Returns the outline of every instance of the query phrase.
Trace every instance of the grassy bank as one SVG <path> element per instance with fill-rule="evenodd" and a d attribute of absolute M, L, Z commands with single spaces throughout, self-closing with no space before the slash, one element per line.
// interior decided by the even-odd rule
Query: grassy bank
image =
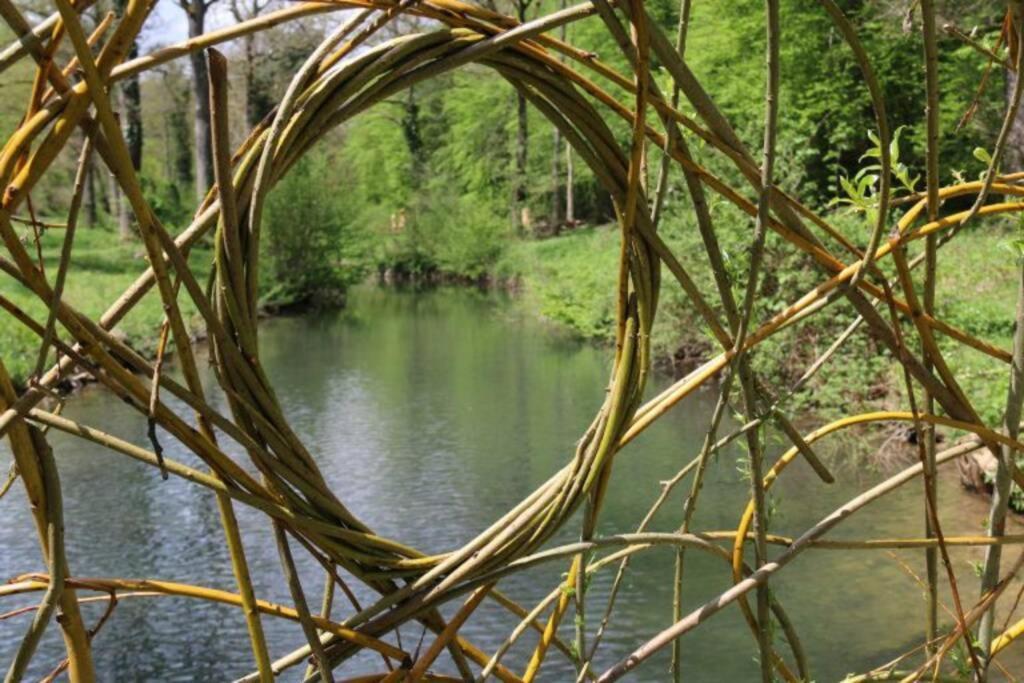
<path fill-rule="evenodd" d="M 539 240 L 509 240 L 487 271 L 495 282 L 516 282 L 520 307 L 571 334 L 597 343 L 611 344 L 615 317 L 614 303 L 620 243 L 616 225 L 581 227 L 557 237 Z M 1017 257 L 1014 226 L 990 222 L 969 230 L 942 250 L 936 309 L 940 318 L 1003 349 L 1011 348 L 1016 300 Z M 839 415 L 908 405 L 898 364 L 864 330 L 850 339 L 827 367 L 785 405 L 788 413 L 823 420 Z M 80 230 L 64 299 L 87 316 L 98 318 L 147 267 L 140 244 L 121 242 L 111 230 Z M 791 384 L 855 316 L 847 305 L 839 301 L 824 315 L 764 342 L 753 359 L 757 368 L 777 390 Z M 667 272 L 652 344 L 656 361 L 662 369 L 681 375 L 717 352 L 717 345 Z M 1009 368 L 988 356 L 940 338 L 948 363 L 987 425 L 1001 425 Z M 786 262 L 785 249 L 775 249 L 764 285 L 757 319 L 767 318 L 822 280 L 820 270 L 808 263 Z M 0 354 L 16 382 L 23 386 L 33 370 L 40 341 L 21 325 L 0 324 Z M 163 312 L 158 296 L 150 294 L 114 330 L 139 352 L 151 356 Z M 692 229 L 664 232 L 703 292 L 710 296 L 714 287 L 709 275 L 698 268 L 701 246 Z M 0 278 L 0 294 L 41 322 L 47 317 L 44 304 L 6 278 Z M 41 245 L 48 276 L 54 277 L 64 232 L 54 229 L 43 236 Z M 205 278 L 213 254 L 200 246 L 190 256 L 198 275 Z M 481 271 L 475 267 L 472 273 L 434 271 L 442 281 L 476 283 Z M 733 281 L 742 283 L 743 251 L 722 240 L 732 268 L 741 272 Z M 197 333 L 201 324 L 188 297 L 181 297 L 182 311 Z M 882 425 L 861 441 L 877 445 L 889 434 Z M 1015 490 L 1014 507 L 1024 511 L 1024 495 Z M 909 339 L 916 339 L 909 319 L 902 322 Z"/>
<path fill-rule="evenodd" d="M 523 305 L 538 315 L 581 336 L 605 343 L 611 343 L 619 238 L 615 226 L 585 228 L 554 239 L 518 242 L 507 249 L 495 269 L 499 277 L 518 281 Z M 936 295 L 936 316 L 1001 349 L 1011 349 L 1019 272 L 1019 238 L 1016 223 L 988 221 L 967 230 L 942 249 Z M 794 416 L 814 416 L 816 423 L 843 415 L 882 409 L 905 409 L 908 405 L 901 368 L 862 327 L 823 370 L 787 403 L 786 410 Z M 837 302 L 823 315 L 763 343 L 754 358 L 755 364 L 777 389 L 791 384 L 855 317 L 846 303 Z M 701 321 L 696 319 L 675 283 L 666 282 L 652 344 L 659 363 L 680 375 L 718 350 Z M 948 365 L 986 424 L 998 428 L 1002 423 L 1009 377 L 1009 365 L 938 335 Z M 778 249 L 767 271 L 758 320 L 765 320 L 823 280 L 820 270 L 808 263 L 786 263 Z M 860 451 L 870 454 L 893 433 L 890 426 L 876 425 L 846 436 L 849 453 Z M 687 266 L 685 255 L 700 247 L 679 234 L 669 238 Z M 693 275 L 702 291 L 710 296 L 714 287 L 707 275 L 696 269 Z M 1014 486 L 1010 505 L 1019 512 L 1024 512 L 1024 492 Z M 908 339 L 918 339 L 909 318 L 900 322 Z M 941 429 L 949 442 L 962 435 Z M 899 457 L 913 457 L 910 449 Z M 885 262 L 882 269 L 891 270 L 891 263 Z"/>
<path fill-rule="evenodd" d="M 580 337 L 602 343 L 612 341 L 619 238 L 615 225 L 583 227 L 551 239 L 510 241 L 490 271 L 497 280 L 518 282 L 522 307 Z M 1013 237 L 1010 227 L 991 223 L 971 230 L 943 249 L 938 290 L 938 314 L 943 319 L 1004 349 L 1011 346 L 1016 289 L 1015 257 L 1010 248 Z M 98 317 L 147 266 L 140 244 L 120 242 L 112 231 L 79 230 L 65 294 L 66 300 L 88 316 Z M 901 403 L 901 379 L 894 374 L 884 353 L 865 353 L 864 340 L 853 339 L 849 352 L 839 356 L 824 380 L 810 386 L 818 410 L 856 401 L 874 406 Z M 665 364 L 673 359 L 691 362 L 714 353 L 715 347 L 701 322 L 695 318 L 674 284 L 666 283 L 653 344 L 656 356 Z M 947 343 L 948 360 L 988 424 L 999 424 L 1006 389 L 1007 367 L 973 350 Z M 818 319 L 760 353 L 764 369 L 782 376 L 800 370 L 832 341 L 827 327 L 838 329 L 853 317 L 838 304 L 832 317 Z M 152 350 L 154 333 L 164 317 L 158 298 L 150 295 L 115 328 L 133 347 L 145 353 Z M 34 364 L 39 341 L 20 325 L 0 325 L 0 349 L 13 376 L 23 382 Z M 766 284 L 778 290 L 760 314 L 765 317 L 813 285 L 820 274 L 808 266 L 791 282 Z M 0 293 L 39 320 L 45 320 L 45 306 L 6 277 L 0 280 Z M 63 232 L 51 229 L 42 239 L 44 262 L 50 277 L 55 273 Z M 196 248 L 191 259 L 204 273 L 212 255 L 207 248 Z M 703 291 L 711 294 L 711 281 L 699 271 L 692 273 Z M 196 324 L 194 307 L 183 297 L 183 312 Z M 860 381 L 840 381 L 836 374 L 860 377 Z M 699 245 L 679 244 L 682 253 Z M 843 386 L 841 393 L 831 391 L 831 385 Z"/>
<path fill-rule="evenodd" d="M 580 229 L 556 238 L 511 244 L 494 269 L 498 278 L 519 280 L 523 304 L 531 311 L 581 336 L 603 342 L 611 341 L 619 237 L 614 225 Z M 943 262 L 937 287 L 937 313 L 941 318 L 1001 348 L 1011 348 L 1016 291 L 1015 256 L 1011 250 L 1015 228 L 990 222 L 970 230 L 943 248 L 940 257 Z M 820 379 L 811 383 L 801 400 L 819 412 L 827 413 L 861 403 L 865 409 L 903 404 L 902 378 L 883 350 L 871 347 L 866 333 L 853 337 L 847 352 L 840 353 Z M 851 311 L 836 303 L 833 315 L 818 318 L 759 353 L 761 368 L 784 380 L 802 370 L 812 358 L 826 349 L 836 332 L 853 319 Z M 944 344 L 950 365 L 988 424 L 1000 424 L 1008 377 L 1008 367 L 973 350 L 953 344 Z M 692 362 L 716 350 L 703 325 L 691 315 L 673 283 L 666 283 L 661 322 L 652 341 L 657 355 L 664 363 L 672 359 Z M 779 291 L 768 297 L 777 310 L 815 285 L 821 273 L 808 264 L 787 283 L 768 283 Z M 711 295 L 711 282 L 693 273 L 703 291 Z M 913 338 L 910 322 L 904 320 L 905 330 Z M 759 313 L 764 316 L 774 312 L 767 307 Z"/>
<path fill-rule="evenodd" d="M 76 233 L 74 255 L 65 286 L 64 299 L 79 311 L 95 319 L 101 315 L 147 267 L 142 244 L 121 242 L 113 231 L 98 229 L 81 229 Z M 7 313 L 0 313 L 0 318 L 8 321 L 0 326 L 0 354 L 16 382 L 21 386 L 33 371 L 40 340 L 25 327 L 11 323 Z M 147 355 L 154 352 L 156 332 L 163 320 L 163 310 L 158 296 L 152 295 L 143 299 L 114 330 L 132 347 Z M 46 307 L 38 298 L 28 293 L 7 276 L 0 279 L 0 294 L 28 313 L 37 321 L 46 321 Z M 64 234 L 62 230 L 49 230 L 41 240 L 44 266 L 51 283 L 55 275 Z M 197 274 L 203 282 L 212 257 L 209 250 L 197 247 L 190 257 Z M 196 312 L 187 297 L 181 297 L 182 311 L 188 323 L 195 324 Z"/>

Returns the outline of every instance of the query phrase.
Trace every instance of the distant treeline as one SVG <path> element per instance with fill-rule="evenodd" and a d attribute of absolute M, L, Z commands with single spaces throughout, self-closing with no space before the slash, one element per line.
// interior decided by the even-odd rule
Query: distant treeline
<path fill-rule="evenodd" d="M 615 220 L 609 199 L 551 125 L 492 70 L 474 64 L 403 92 L 369 110 L 328 137 L 294 172 L 302 181 L 285 183 L 274 193 L 270 214 L 272 298 L 299 296 L 324 277 L 329 289 L 376 269 L 415 273 L 439 270 L 475 278 L 492 266 L 510 239 L 546 238 L 578 226 Z M 822 208 L 850 193 L 843 179 L 855 177 L 872 145 L 873 113 L 861 73 L 818 0 L 783 0 L 782 108 L 787 112 L 780 132 L 778 174 L 782 185 Z M 168 225 L 185 225 L 211 181 L 205 66 L 200 58 L 172 63 L 139 80 L 123 82 L 117 95 L 121 118 L 153 208 Z M 946 0 L 939 4 L 940 24 L 949 25 L 940 42 L 942 136 L 940 147 L 944 165 L 974 176 L 984 167 L 974 156 L 975 147 L 993 139 L 1007 95 L 1006 70 L 983 55 L 983 49 L 997 49 L 1003 6 L 979 0 Z M 754 149 L 760 132 L 764 22 L 762 0 L 693 0 L 685 58 Z M 899 152 L 907 185 L 920 187 L 923 174 L 923 47 L 904 0 L 839 0 L 839 5 L 853 20 L 881 79 L 892 128 L 903 126 Z M 224 47 L 231 61 L 235 142 L 271 112 L 292 74 L 339 16 L 329 15 L 274 29 Z M 199 34 L 218 12 L 239 21 L 284 7 L 270 0 L 180 0 L 182 16 L 192 34 Z M 109 178 L 95 172 L 89 180 L 84 220 L 91 225 L 120 226 L 122 239 L 132 239 L 133 223 Z M 567 27 L 567 39 L 625 72 L 620 51 L 596 17 Z M 32 197 L 39 215 L 61 215 L 70 194 L 72 160 Z M 526 19 L 561 7 L 550 0 L 493 0 L 495 8 Z M 670 177 L 665 223 L 690 221 L 681 177 Z M 676 34 L 679 7 L 675 0 L 649 0 L 646 6 L 668 35 Z M 20 94 L 0 102 L 0 126 L 8 133 L 20 118 Z M 27 63 L 4 75 L 5 92 L 31 88 Z M 123 0 L 99 0 L 86 11 L 94 25 L 108 12 L 121 12 Z M 1023 124 L 1008 152 L 1007 166 L 1022 167 Z M 394 30 L 435 30 L 428 21 L 403 17 Z M 711 171 L 735 181 L 735 170 L 708 158 Z M 37 18 L 51 10 L 42 0 L 33 0 L 25 10 Z M 629 132 L 620 121 L 608 121 L 626 146 Z M 158 32 L 150 31 L 147 50 L 158 42 Z M 330 267 L 315 267 L 302 260 L 308 256 Z M 612 83 L 600 83 L 614 94 L 623 95 Z M 704 161 L 698 140 L 694 139 L 695 156 Z"/>

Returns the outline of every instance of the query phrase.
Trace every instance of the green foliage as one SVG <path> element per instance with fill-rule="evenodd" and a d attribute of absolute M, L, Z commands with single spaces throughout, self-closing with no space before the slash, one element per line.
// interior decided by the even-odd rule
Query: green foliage
<path fill-rule="evenodd" d="M 346 125 L 340 153 L 346 186 L 346 219 L 377 239 L 368 264 L 380 270 L 418 275 L 437 272 L 474 279 L 493 265 L 519 219 L 512 207 L 517 124 L 515 92 L 489 68 L 473 64 L 381 102 Z M 826 14 L 815 0 L 783 0 L 783 121 L 780 133 L 779 172 L 783 186 L 822 205 L 845 188 L 846 201 L 868 210 L 877 189 L 877 149 L 874 164 L 864 165 L 865 135 L 874 136 L 874 115 L 860 70 Z M 762 79 L 763 8 L 760 0 L 740 0 L 730 3 L 696 2 L 690 29 L 688 63 L 739 132 L 755 148 L 760 145 L 762 109 L 760 94 Z M 918 31 L 904 33 L 887 3 L 842 2 L 876 68 L 894 129 L 894 174 L 897 186 L 908 192 L 923 172 L 922 50 Z M 953 41 L 941 42 L 943 138 L 939 141 L 944 160 L 966 169 L 978 164 L 968 151 L 990 139 L 1002 103 L 996 75 L 978 102 L 978 111 L 968 126 L 956 131 L 956 124 L 971 106 L 986 65 L 983 58 Z M 538 233 L 550 232 L 547 222 L 561 181 L 552 169 L 565 160 L 553 159 L 553 133 L 550 123 L 531 106 L 528 117 L 528 203 Z M 568 39 L 625 73 L 627 63 L 598 16 L 570 25 Z M 612 221 L 606 196 L 578 156 L 574 181 L 577 217 L 593 223 Z M 732 258 L 728 267 L 741 277 L 748 234 L 740 229 L 722 237 Z M 738 188 L 745 184 L 734 168 L 703 152 L 691 139 L 698 159 Z M 677 4 L 659 0 L 650 5 L 652 15 L 669 35 L 675 31 Z M 630 129 L 614 115 L 606 121 L 625 148 Z M 600 85 L 628 99 L 615 85 L 603 81 Z M 665 90 L 671 89 L 664 72 L 660 79 Z M 673 192 L 684 193 L 678 177 Z"/>
<path fill-rule="evenodd" d="M 441 271 L 478 279 L 491 267 L 501 253 L 510 231 L 508 219 L 496 215 L 492 206 L 468 197 L 439 192 L 433 201 L 422 212 L 419 220 L 421 232 L 425 235 L 431 259 Z"/>
<path fill-rule="evenodd" d="M 497 266 L 497 273 L 504 278 L 521 278 L 524 285 L 524 295 L 529 306 L 546 318 L 566 327 L 582 337 L 604 341 L 609 339 L 615 318 L 614 297 L 620 239 L 618 231 L 613 225 L 577 230 L 562 237 L 548 240 L 516 243 L 509 249 Z"/>
<path fill-rule="evenodd" d="M 850 176 L 859 164 L 865 132 L 876 128 L 870 98 L 855 60 L 817 0 L 782 0 L 782 117 L 779 134 L 778 175 L 782 186 L 799 188 L 801 196 L 824 203 L 842 191 L 836 185 L 844 170 Z M 695 2 L 689 37 L 688 63 L 744 139 L 755 148 L 759 147 L 762 118 L 764 16 L 760 0 L 739 0 L 727 3 Z M 901 12 L 892 11 L 889 3 L 848 2 L 839 3 L 854 25 L 873 66 L 885 98 L 890 127 L 906 126 L 904 157 L 910 176 L 923 175 L 924 135 L 923 49 L 919 30 L 901 31 Z M 940 42 L 941 122 L 940 153 L 944 164 L 956 168 L 972 165 L 970 150 L 993 140 L 1002 110 L 1003 89 L 1000 75 L 994 72 L 979 99 L 975 116 L 960 130 L 957 125 L 971 108 L 986 67 L 986 60 L 958 41 L 944 40 Z M 964 9 L 952 6 L 947 16 L 960 18 Z"/>
<path fill-rule="evenodd" d="M 441 103 L 440 114 L 445 124 L 438 148 L 432 155 L 433 166 L 451 182 L 455 183 L 462 195 L 471 195 L 476 199 L 500 204 L 508 201 L 513 164 L 511 140 L 514 135 L 514 101 L 511 88 L 489 70 L 474 66 L 455 73 Z M 541 150 L 537 150 L 536 156 L 541 157 Z M 539 125 L 541 120 L 533 120 Z"/>
<path fill-rule="evenodd" d="M 907 126 L 900 126 L 893 131 L 889 142 L 890 170 L 897 192 L 912 193 L 917 192 L 920 174 L 911 176 L 910 170 L 900 157 L 900 136 Z M 861 161 L 868 159 L 872 159 L 876 161 L 864 167 L 859 173 L 866 172 L 880 174 L 883 169 L 881 160 L 883 155 L 881 140 L 875 130 L 869 130 L 867 134 L 873 146 L 861 157 Z"/>
<path fill-rule="evenodd" d="M 114 230 L 80 228 L 76 233 L 74 258 L 67 277 L 64 299 L 84 315 L 96 319 L 148 268 L 139 244 L 121 242 Z M 40 340 L 24 326 L 12 324 L 6 313 L 0 313 L 0 355 L 16 383 L 23 384 L 34 366 Z M 128 316 L 117 325 L 114 332 L 142 354 L 155 353 L 155 342 L 164 314 L 159 296 L 154 292 L 139 302 Z M 0 278 L 0 293 L 38 321 L 46 321 L 47 310 L 43 302 L 9 278 Z M 46 231 L 41 242 L 47 274 L 56 272 L 64 231 Z M 200 282 L 204 281 L 212 257 L 209 250 L 200 245 L 191 250 L 190 261 Z M 180 301 L 184 318 L 194 332 L 199 330 L 200 322 L 190 299 L 183 297 Z"/>
<path fill-rule="evenodd" d="M 413 179 L 410 173 L 412 160 L 400 126 L 390 110 L 381 105 L 353 121 L 346 129 L 341 155 L 341 163 L 351 181 L 346 191 L 350 199 L 350 205 L 357 213 L 360 207 L 384 205 L 404 206 L 414 193 Z"/>
<path fill-rule="evenodd" d="M 851 179 L 843 171 L 839 176 L 840 187 L 846 196 L 833 198 L 828 205 L 845 205 L 857 212 L 864 213 L 872 225 L 877 221 L 880 186 L 883 168 L 881 162 L 883 154 L 882 143 L 876 131 L 869 130 L 867 134 L 872 145 L 862 156 L 860 161 L 873 160 L 872 162 L 862 166 Z M 891 191 L 890 189 L 890 201 L 900 196 L 917 192 L 920 175 L 910 175 L 910 170 L 900 158 L 900 136 L 905 127 L 900 125 L 893 133 L 889 145 Z"/>
<path fill-rule="evenodd" d="M 374 238 L 374 248 L 367 254 L 378 270 L 419 277 L 434 272 L 471 279 L 479 278 L 493 265 L 510 235 L 509 191 L 511 155 L 509 123 L 512 119 L 512 90 L 497 78 L 479 79 L 479 66 L 437 80 L 437 88 L 412 90 L 404 99 L 384 102 L 347 126 L 342 157 L 351 185 L 347 204 L 350 220 Z"/>
<path fill-rule="evenodd" d="M 348 285 L 364 275 L 363 242 L 346 217 L 341 194 L 329 179 L 330 160 L 326 154 L 315 151 L 300 159 L 269 195 L 264 218 L 264 248 L 262 253 L 261 300 L 264 305 L 275 307 L 299 305 L 328 305 L 340 301 Z"/>
<path fill-rule="evenodd" d="M 144 195 L 157 217 L 164 225 L 173 227 L 187 225 L 191 216 L 194 206 L 191 191 L 191 187 L 183 188 L 174 182 L 162 180 L 154 181 L 143 175 L 142 179 Z"/>

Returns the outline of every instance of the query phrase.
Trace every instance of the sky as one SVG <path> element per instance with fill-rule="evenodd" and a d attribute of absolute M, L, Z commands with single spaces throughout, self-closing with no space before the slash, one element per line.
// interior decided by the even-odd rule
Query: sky
<path fill-rule="evenodd" d="M 146 22 L 141 40 L 141 45 L 144 50 L 154 49 L 159 46 L 164 46 L 183 41 L 187 39 L 187 24 L 184 11 L 176 0 L 158 0 L 154 10 Z M 229 24 L 231 19 L 225 3 L 216 3 L 211 6 L 207 21 L 207 31 Z"/>

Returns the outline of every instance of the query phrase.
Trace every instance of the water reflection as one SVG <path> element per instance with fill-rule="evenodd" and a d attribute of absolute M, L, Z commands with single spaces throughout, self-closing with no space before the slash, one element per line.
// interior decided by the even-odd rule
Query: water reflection
<path fill-rule="evenodd" d="M 427 551 L 444 551 L 463 543 L 562 466 L 600 403 L 609 372 L 608 352 L 561 339 L 502 299 L 457 289 L 412 294 L 369 289 L 355 292 L 349 310 L 333 315 L 269 320 L 261 329 L 262 357 L 294 429 L 303 436 L 341 501 L 378 531 Z M 234 589 L 213 495 L 177 480 L 163 482 L 156 471 L 80 441 L 52 435 L 65 493 L 69 560 L 76 576 L 152 577 Z M 804 639 L 817 681 L 830 681 L 879 663 L 918 642 L 923 601 L 920 588 L 888 553 L 856 554 L 815 550 L 788 567 L 775 589 Z M 226 681 L 252 669 L 243 622 L 236 610 L 183 599 L 123 599 L 95 643 L 101 681 Z M 662 481 L 695 453 L 710 413 L 710 397 L 698 396 L 678 408 L 620 455 L 601 525 L 601 533 L 633 531 Z M 633 564 L 598 666 L 608 665 L 667 624 L 671 608 L 672 552 L 653 550 Z M 730 609 L 684 640 L 688 681 L 744 681 L 757 676 L 753 642 L 736 611 Z M 881 475 L 844 466 L 839 484 L 822 487 L 807 468 L 797 464 L 778 482 L 774 531 L 797 534 Z M 18 487 L 0 503 L 0 576 L 43 569 L 23 495 Z M 916 489 L 909 489 L 856 516 L 835 535 L 848 538 L 917 535 L 923 522 Z M 726 451 L 710 470 L 697 528 L 734 528 L 745 499 L 745 485 L 736 471 L 737 451 Z M 240 508 L 239 518 L 258 595 L 289 603 L 265 516 Z M 68 415 L 146 446 L 145 423 L 95 387 L 73 398 Z M 687 569 L 686 607 L 695 606 L 729 586 L 727 568 L 718 560 L 691 554 Z M 947 533 L 980 533 L 986 503 L 962 494 L 952 479 L 942 481 Z M 488 605 L 469 623 L 466 634 L 485 649 L 494 649 L 516 620 Z M 545 596 L 565 567 L 553 565 L 511 579 L 502 587 L 527 605 Z M 280 656 L 303 642 L 295 624 L 264 619 L 273 656 Z M 23 617 L 0 621 L 0 661 L 7 662 L 29 620 Z M 31 672 L 38 678 L 58 662 L 62 646 L 51 629 Z M 305 557 L 302 568 L 312 603 L 318 603 L 321 579 L 315 565 Z M 602 610 L 612 573 L 593 579 L 591 614 Z M 681 507 L 681 497 L 673 500 L 652 528 L 670 531 Z M 541 680 L 567 680 L 569 670 L 554 656 L 544 668 Z M 665 680 L 663 657 L 640 670 L 635 680 Z M 967 563 L 981 555 L 974 550 L 954 553 L 958 571 L 974 585 Z M 351 664 L 346 675 L 379 670 L 380 661 L 367 656 Z M 534 644 L 531 636 L 507 660 L 520 667 Z M 197 465 L 180 446 L 167 439 L 168 455 Z M 924 565 L 919 553 L 898 555 L 918 574 Z M 31 597 L 4 600 L 3 610 L 33 603 Z M 87 620 L 97 619 L 103 605 L 86 605 Z M 1024 673 L 1021 652 L 1004 660 Z M 402 634 L 407 647 L 420 633 L 411 627 Z M 216 396 L 215 380 L 209 371 L 203 381 Z M 574 529 L 566 529 L 559 540 L 573 541 Z M 334 616 L 342 618 L 347 606 L 339 603 Z"/>

